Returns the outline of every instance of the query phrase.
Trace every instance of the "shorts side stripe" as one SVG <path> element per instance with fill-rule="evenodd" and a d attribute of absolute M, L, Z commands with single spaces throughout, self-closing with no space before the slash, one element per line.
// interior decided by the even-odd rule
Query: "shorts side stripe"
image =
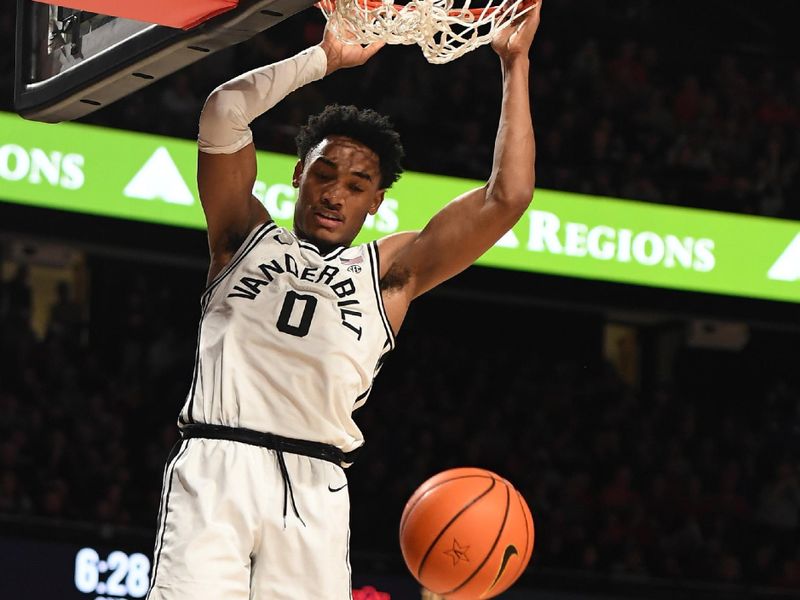
<path fill-rule="evenodd" d="M 166 528 L 169 506 L 169 497 L 172 485 L 172 476 L 174 472 L 175 465 L 188 448 L 189 440 L 183 440 L 179 450 L 165 468 L 159 512 L 159 526 L 156 537 L 156 545 L 154 549 L 154 555 L 153 570 L 146 600 L 149 599 L 150 593 L 155 583 L 159 560 L 161 551 L 163 547 L 163 540 Z"/>
<path fill-rule="evenodd" d="M 353 600 L 352 587 L 352 574 L 350 560 L 350 529 L 348 525 L 347 539 L 346 546 L 346 561 L 348 572 L 348 578 L 349 584 L 348 588 L 349 596 L 350 600 Z"/>

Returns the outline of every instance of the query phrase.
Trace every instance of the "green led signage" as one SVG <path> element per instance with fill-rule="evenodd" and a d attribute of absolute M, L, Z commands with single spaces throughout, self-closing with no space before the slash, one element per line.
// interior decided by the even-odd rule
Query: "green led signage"
<path fill-rule="evenodd" d="M 526 216 L 477 262 L 485 266 L 675 289 L 796 302 L 800 302 L 800 222 L 650 204 L 539 189 Z M 70 123 L 51 125 L 27 121 L 15 115 L 0 112 L 0 201 L 183 227 L 204 229 L 204 220 L 195 184 L 196 150 L 194 142 Z M 420 229 L 443 204 L 483 182 L 407 172 L 391 190 L 376 216 L 367 219 L 360 242 L 398 231 Z M 295 193 L 290 184 L 295 157 L 258 152 L 258 178 L 253 191 L 280 225 L 291 226 Z"/>

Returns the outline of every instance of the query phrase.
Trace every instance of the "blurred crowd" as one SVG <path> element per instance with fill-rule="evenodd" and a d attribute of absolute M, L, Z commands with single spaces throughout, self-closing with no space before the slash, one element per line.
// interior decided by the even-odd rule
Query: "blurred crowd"
<path fill-rule="evenodd" d="M 632 5 L 604 0 L 588 3 L 575 0 L 548 3 L 534 49 L 532 64 L 532 94 L 538 143 L 538 184 L 543 187 L 600 195 L 789 218 L 800 219 L 800 56 L 782 45 L 782 23 L 793 19 L 788 13 L 733 0 L 722 10 L 703 2 L 688 15 L 668 4 L 645 0 Z M 415 47 L 388 47 L 362 68 L 341 72 L 292 95 L 253 125 L 257 147 L 294 154 L 293 140 L 299 126 L 328 103 L 350 103 L 383 111 L 394 120 L 407 147 L 407 169 L 482 179 L 489 175 L 499 110 L 500 78 L 497 58 L 485 47 L 445 66 L 428 65 Z M 207 94 L 220 83 L 244 71 L 286 57 L 320 40 L 324 22 L 314 10 L 302 12 L 247 42 L 214 55 L 83 119 L 88 122 L 190 138 L 196 137 L 198 115 Z M 9 110 L 12 61 L 11 52 L 0 55 L 1 108 Z M 13 30 L 13 11 L 0 14 L 0 28 L 8 46 Z"/>
<path fill-rule="evenodd" d="M 742 353 L 684 349 L 676 356 L 667 380 L 631 387 L 602 355 L 603 319 L 589 315 L 432 297 L 415 306 L 366 406 L 355 414 L 368 442 L 350 473 L 353 550 L 397 553 L 397 526 L 404 502 L 424 479 L 445 468 L 469 465 L 491 469 L 509 478 L 528 499 L 538 528 L 533 566 L 633 575 L 800 588 L 800 379 L 785 344 L 797 344 L 797 334 L 755 334 Z M 24 267 L 0 291 L 0 512 L 140 527 L 150 532 L 155 526 L 163 465 L 176 436 L 176 416 L 190 380 L 201 277 L 195 272 L 154 272 L 99 265 L 94 274 L 105 290 L 92 293 L 98 308 L 87 321 L 65 292 L 53 307 L 46 336 L 39 340 L 29 328 L 30 295 Z M 480 314 L 483 327 L 463 327 Z"/>

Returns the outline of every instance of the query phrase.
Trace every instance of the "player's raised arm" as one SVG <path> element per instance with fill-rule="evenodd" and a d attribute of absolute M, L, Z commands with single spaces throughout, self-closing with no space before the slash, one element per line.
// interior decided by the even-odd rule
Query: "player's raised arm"
<path fill-rule="evenodd" d="M 211 261 L 209 281 L 226 265 L 246 236 L 255 226 L 270 219 L 266 209 L 251 193 L 256 177 L 256 156 L 249 124 L 257 117 L 270 109 L 291 92 L 338 69 L 362 64 L 378 51 L 383 44 L 373 44 L 366 48 L 342 44 L 326 31 L 323 41 L 291 58 L 247 72 L 221 85 L 209 95 L 200 117 L 198 140 L 198 188 L 207 223 Z"/>
<path fill-rule="evenodd" d="M 539 24 L 541 3 L 520 18 L 518 22 L 500 32 L 491 45 L 500 58 L 503 80 L 502 106 L 495 146 L 492 172 L 486 185 L 458 197 L 438 212 L 419 234 L 399 234 L 393 238 L 386 238 L 381 246 L 381 255 L 385 266 L 384 289 L 399 288 L 399 292 L 408 302 L 468 267 L 499 240 L 522 216 L 531 202 L 534 189 L 535 146 L 529 99 L 529 50 Z M 404 314 L 401 307 L 398 314 Z"/>

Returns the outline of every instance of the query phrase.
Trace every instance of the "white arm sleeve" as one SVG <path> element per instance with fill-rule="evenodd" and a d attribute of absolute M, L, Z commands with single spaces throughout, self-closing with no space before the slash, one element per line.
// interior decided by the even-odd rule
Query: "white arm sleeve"
<path fill-rule="evenodd" d="M 249 127 L 251 121 L 271 108 L 293 91 L 324 76 L 327 68 L 327 57 L 322 47 L 314 46 L 291 58 L 247 72 L 221 85 L 209 95 L 200 116 L 198 140 L 199 151 L 214 154 L 228 154 L 236 152 L 252 142 L 252 132 Z"/>

